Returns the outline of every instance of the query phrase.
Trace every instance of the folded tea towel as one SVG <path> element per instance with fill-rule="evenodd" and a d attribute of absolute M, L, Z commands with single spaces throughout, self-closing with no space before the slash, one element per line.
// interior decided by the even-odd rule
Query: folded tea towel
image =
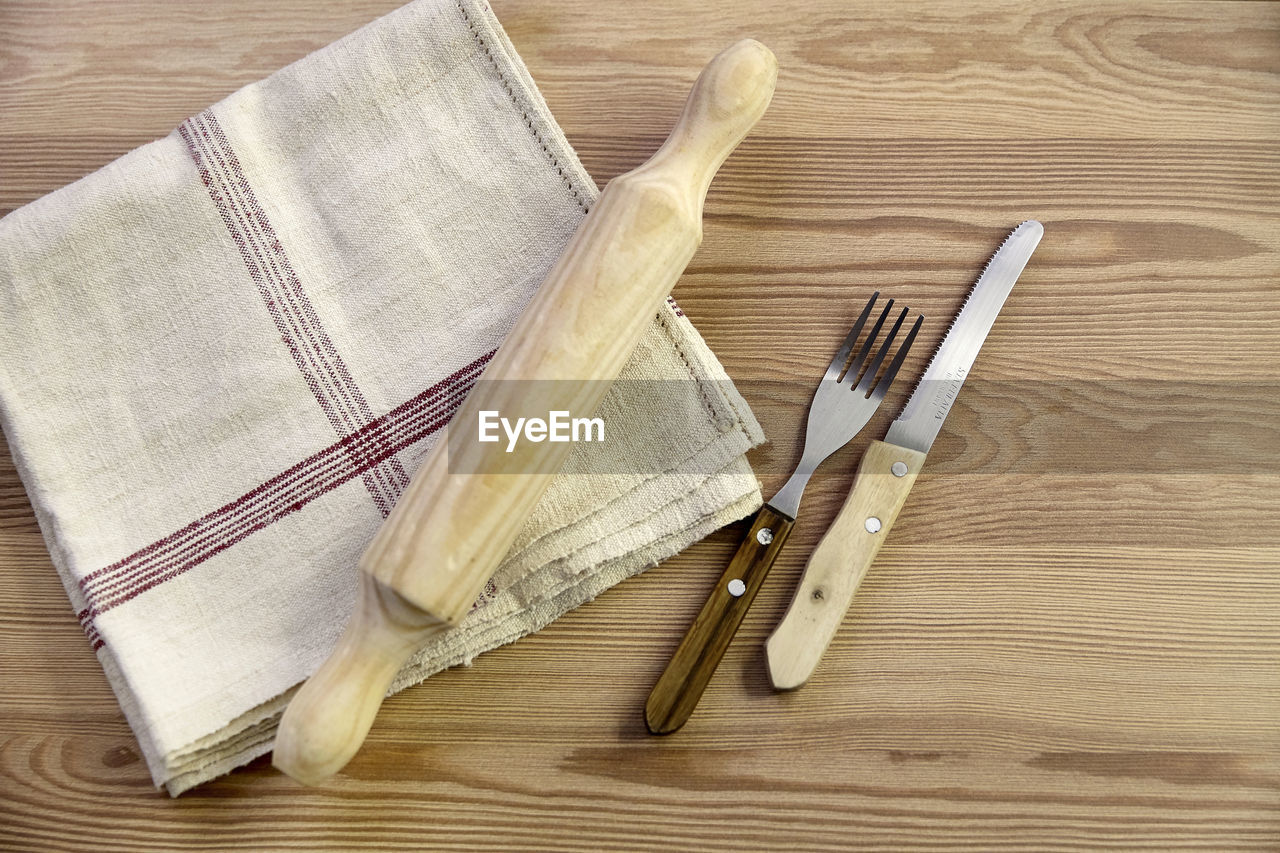
<path fill-rule="evenodd" d="M 55 565 L 141 746 L 155 781 L 175 794 L 269 751 L 277 720 L 293 689 L 325 659 L 352 608 L 358 556 L 598 194 L 491 11 L 479 0 L 419 0 L 189 118 L 175 132 L 0 220 L 0 417 Z M 544 626 L 561 614 L 757 507 L 761 496 L 743 453 L 763 439 L 758 425 L 691 324 L 671 302 L 658 313 L 623 378 L 633 380 L 606 401 L 614 427 L 630 423 L 655 435 L 648 460 L 618 459 L 557 478 L 466 623 L 423 650 L 397 680 L 396 690 Z M 697 388 L 696 394 L 663 395 L 661 380 Z M 594 452 L 635 453 L 636 442 L 606 443 Z"/>

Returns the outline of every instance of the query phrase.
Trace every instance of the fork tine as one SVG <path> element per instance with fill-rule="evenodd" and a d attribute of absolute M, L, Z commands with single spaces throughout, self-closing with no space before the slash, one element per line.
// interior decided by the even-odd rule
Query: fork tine
<path fill-rule="evenodd" d="M 880 293 L 874 292 L 834 357 L 824 376 L 824 381 L 829 380 L 838 381 L 843 372 L 851 350 L 859 335 Z"/>
<path fill-rule="evenodd" d="M 862 367 L 866 365 L 866 360 L 871 347 L 877 338 L 886 319 L 894 304 L 892 297 L 885 305 L 883 310 L 872 329 L 867 336 L 857 355 L 851 363 L 847 377 L 851 383 L 862 373 Z"/>
<path fill-rule="evenodd" d="M 887 354 L 910 309 L 905 306 L 893 326 L 884 339 L 872 362 L 868 367 L 855 390 L 867 396 L 874 385 L 877 373 Z"/>
<path fill-rule="evenodd" d="M 904 361 L 924 319 L 922 315 L 918 315 L 911 329 L 886 370 L 884 375 L 871 394 L 878 399 L 882 399 L 895 378 L 898 371 Z"/>

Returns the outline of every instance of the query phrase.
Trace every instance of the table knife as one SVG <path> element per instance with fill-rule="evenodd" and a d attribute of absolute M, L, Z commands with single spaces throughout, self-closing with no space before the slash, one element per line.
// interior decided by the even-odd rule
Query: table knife
<path fill-rule="evenodd" d="M 788 610 L 766 643 L 767 667 L 775 689 L 795 689 L 808 680 L 839 627 L 859 585 L 890 530 L 1002 306 L 1043 235 L 1043 225 L 1031 219 L 1016 227 L 989 261 L 901 413 L 891 425 L 883 441 L 873 441 L 864 454 L 849 495 L 836 518 L 812 554 Z"/>
<path fill-rule="evenodd" d="M 890 298 L 856 355 L 849 359 L 878 298 L 878 292 L 872 296 L 827 369 L 809 408 L 804 449 L 800 463 L 785 485 L 758 511 L 740 546 L 652 690 L 645 706 L 646 725 L 652 734 L 668 734 L 680 728 L 690 716 L 793 527 L 804 488 L 818 465 L 850 440 L 865 426 L 880 404 L 904 360 L 924 318 L 918 317 L 880 379 L 876 377 L 909 311 L 904 307 L 873 359 L 873 345 L 892 310 L 894 301 Z"/>

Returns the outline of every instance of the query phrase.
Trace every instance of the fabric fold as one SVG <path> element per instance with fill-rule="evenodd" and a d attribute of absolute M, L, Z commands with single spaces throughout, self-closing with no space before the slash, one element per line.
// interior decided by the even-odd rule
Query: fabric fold
<path fill-rule="evenodd" d="M 357 559 L 598 194 L 493 14 L 478 0 L 418 0 L 195 115 L 170 134 L 0 220 L 0 421 L 69 598 L 138 738 L 156 784 L 176 794 L 268 752 L 280 713 L 294 690 L 327 656 L 353 606 Z M 530 632 L 759 506 L 760 490 L 743 454 L 764 438 L 745 402 L 679 307 L 667 301 L 605 403 L 612 429 L 648 430 L 640 447 L 605 442 L 587 458 L 574 451 L 467 620 L 420 652 L 394 683 L 395 691 Z M 664 382 L 688 393 L 663 393 Z"/>

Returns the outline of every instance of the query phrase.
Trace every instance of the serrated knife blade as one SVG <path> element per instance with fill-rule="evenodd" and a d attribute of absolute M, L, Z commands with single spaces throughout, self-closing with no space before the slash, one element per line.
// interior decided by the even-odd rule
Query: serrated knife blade
<path fill-rule="evenodd" d="M 1043 236 L 1043 226 L 1033 219 L 1018 225 L 989 260 L 897 420 L 891 424 L 884 441 L 873 441 L 863 456 L 848 499 L 810 557 L 788 611 L 765 644 L 771 681 L 776 689 L 795 689 L 809 679 L 840 625 L 856 591 L 900 511 L 932 445 L 1008 295 Z"/>
<path fill-rule="evenodd" d="M 1043 227 L 1039 221 L 1029 220 L 1020 225 L 1009 235 L 989 261 L 961 308 L 899 416 L 891 425 L 884 440 L 888 443 L 927 453 L 939 432 L 984 342 L 1011 290 L 1043 236 Z"/>

